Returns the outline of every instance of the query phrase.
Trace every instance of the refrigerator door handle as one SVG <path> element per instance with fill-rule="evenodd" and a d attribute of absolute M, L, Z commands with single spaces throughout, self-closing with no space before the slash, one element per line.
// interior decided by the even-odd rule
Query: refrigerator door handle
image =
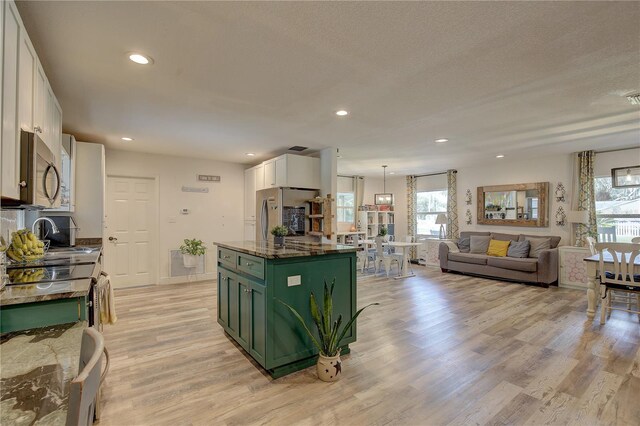
<path fill-rule="evenodd" d="M 268 237 L 268 213 L 267 208 L 268 210 L 268 204 L 267 199 L 263 199 L 262 201 L 261 216 L 260 222 L 261 224 L 263 241 L 267 241 Z"/>

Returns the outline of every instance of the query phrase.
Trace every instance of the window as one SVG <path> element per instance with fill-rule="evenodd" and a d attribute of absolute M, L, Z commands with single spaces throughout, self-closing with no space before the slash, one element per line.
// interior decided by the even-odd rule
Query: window
<path fill-rule="evenodd" d="M 433 190 L 435 191 L 417 192 L 417 233 L 420 235 L 439 235 L 440 225 L 435 224 L 437 215 L 441 213 L 446 213 L 447 209 L 447 190 Z"/>
<path fill-rule="evenodd" d="M 342 192 L 338 193 L 336 206 L 337 208 L 337 221 L 345 223 L 355 223 L 355 194 L 352 192 Z"/>
<path fill-rule="evenodd" d="M 594 181 L 596 205 L 596 213 L 599 241 L 604 241 L 604 234 L 608 234 L 607 241 L 630 242 L 632 238 L 640 236 L 640 188 L 613 188 L 611 177 L 597 177 Z"/>

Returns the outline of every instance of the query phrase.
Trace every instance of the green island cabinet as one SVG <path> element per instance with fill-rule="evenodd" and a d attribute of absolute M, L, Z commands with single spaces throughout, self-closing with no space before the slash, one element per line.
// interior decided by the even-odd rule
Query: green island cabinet
<path fill-rule="evenodd" d="M 334 320 L 342 314 L 344 325 L 356 311 L 356 256 L 354 247 L 328 244 L 300 243 L 289 243 L 283 248 L 275 248 L 272 243 L 245 242 L 217 243 L 218 266 L 217 293 L 217 321 L 230 336 L 274 378 L 280 377 L 313 365 L 316 361 L 317 350 L 295 317 L 280 301 L 287 303 L 296 309 L 306 321 L 310 329 L 315 331 L 309 309 L 309 298 L 312 291 L 321 305 L 325 279 L 329 285 L 335 277 L 336 282 L 333 295 Z M 349 352 L 348 344 L 356 341 L 356 324 L 340 343 L 343 355 Z"/>
<path fill-rule="evenodd" d="M 79 296 L 49 300 L 34 301 L 28 303 L 4 304 L 0 305 L 0 334 L 54 325 L 88 320 L 88 303 L 87 296 Z"/>

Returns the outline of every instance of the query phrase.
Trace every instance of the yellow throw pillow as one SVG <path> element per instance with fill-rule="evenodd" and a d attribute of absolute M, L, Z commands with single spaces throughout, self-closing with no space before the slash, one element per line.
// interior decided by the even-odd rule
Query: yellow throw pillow
<path fill-rule="evenodd" d="M 511 241 L 503 241 L 499 240 L 491 239 L 489 243 L 489 246 L 487 251 L 487 255 L 491 256 L 502 257 L 506 257 L 508 249 Z"/>

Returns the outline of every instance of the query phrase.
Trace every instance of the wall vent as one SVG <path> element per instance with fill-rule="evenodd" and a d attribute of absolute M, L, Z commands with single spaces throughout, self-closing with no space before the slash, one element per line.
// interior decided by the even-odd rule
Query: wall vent
<path fill-rule="evenodd" d="M 197 266 L 193 268 L 185 268 L 184 266 L 182 254 L 179 250 L 170 250 L 169 254 L 170 256 L 170 277 L 176 277 L 187 276 L 197 274 L 205 274 L 205 260 L 206 256 L 199 257 Z"/>
<path fill-rule="evenodd" d="M 289 148 L 289 151 L 301 152 L 307 150 L 308 148 L 309 147 L 298 146 L 294 146 Z"/>

